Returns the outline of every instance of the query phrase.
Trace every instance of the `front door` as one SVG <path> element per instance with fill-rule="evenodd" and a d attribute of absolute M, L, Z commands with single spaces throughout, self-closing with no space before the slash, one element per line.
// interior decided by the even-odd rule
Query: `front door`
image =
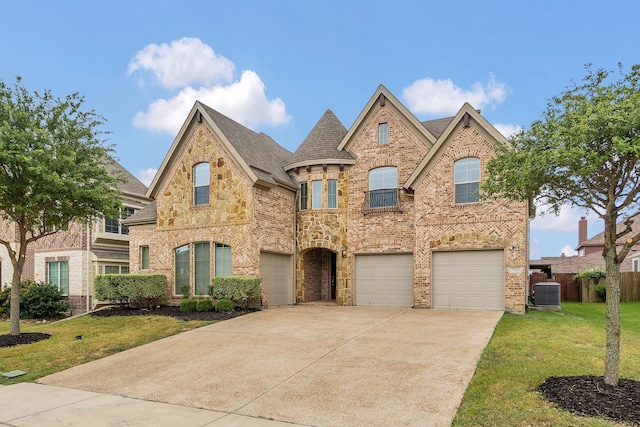
<path fill-rule="evenodd" d="M 330 299 L 335 300 L 336 298 L 336 253 L 332 252 L 331 251 L 330 273 Z"/>

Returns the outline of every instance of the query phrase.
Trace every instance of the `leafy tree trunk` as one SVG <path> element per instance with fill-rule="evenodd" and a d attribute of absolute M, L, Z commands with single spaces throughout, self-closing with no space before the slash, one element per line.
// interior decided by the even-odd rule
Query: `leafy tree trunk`
<path fill-rule="evenodd" d="M 19 241 L 19 246 L 16 251 L 8 245 L 6 246 L 12 262 L 13 272 L 11 290 L 10 315 L 10 335 L 16 336 L 20 335 L 20 286 L 23 269 L 26 258 L 26 230 L 18 223 Z"/>
<path fill-rule="evenodd" d="M 604 380 L 605 384 L 617 386 L 619 378 L 620 348 L 620 336 L 621 332 L 620 317 L 620 270 L 616 252 L 615 239 L 616 223 L 610 219 L 606 221 L 614 224 L 605 224 L 605 251 L 604 255 L 606 267 L 606 346 Z"/>

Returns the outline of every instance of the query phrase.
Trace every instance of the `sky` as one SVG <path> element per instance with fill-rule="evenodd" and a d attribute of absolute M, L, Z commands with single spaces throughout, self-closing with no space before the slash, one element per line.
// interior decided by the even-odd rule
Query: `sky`
<path fill-rule="evenodd" d="M 640 59 L 636 45 L 640 35 L 640 2 L 616 0 L 467 1 L 292 0 L 218 1 L 33 0 L 0 2 L 0 79 L 10 84 L 20 75 L 27 90 L 50 90 L 59 98 L 77 92 L 85 98 L 85 106 L 107 119 L 103 127 L 120 163 L 148 186 L 196 99 L 256 131 L 266 133 L 290 151 L 295 150 L 327 109 L 331 109 L 347 128 L 351 126 L 377 88 L 382 83 L 422 121 L 455 115 L 465 101 L 482 111 L 483 116 L 507 137 L 541 118 L 549 99 L 586 75 L 585 64 L 612 70 L 621 62 L 627 70 Z M 559 216 L 541 215 L 530 222 L 530 257 L 572 255 L 577 245 L 577 222 L 582 215 L 589 219 L 588 237 L 603 231 L 603 223 L 595 214 L 564 207 Z"/>

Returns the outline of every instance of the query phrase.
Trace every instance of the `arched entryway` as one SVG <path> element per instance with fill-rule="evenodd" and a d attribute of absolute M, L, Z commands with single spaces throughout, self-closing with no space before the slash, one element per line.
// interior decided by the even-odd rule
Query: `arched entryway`
<path fill-rule="evenodd" d="M 304 276 L 304 300 L 301 302 L 326 301 L 335 301 L 337 292 L 337 254 L 331 250 L 320 248 L 315 248 L 307 251 L 303 254 Z"/>

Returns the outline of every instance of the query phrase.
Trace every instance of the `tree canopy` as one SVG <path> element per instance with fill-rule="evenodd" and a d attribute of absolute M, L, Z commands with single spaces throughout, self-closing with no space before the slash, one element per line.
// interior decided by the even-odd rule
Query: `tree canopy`
<path fill-rule="evenodd" d="M 9 236 L 0 236 L 0 243 L 6 247 L 14 268 L 12 283 L 11 316 L 11 335 L 19 334 L 19 286 L 27 245 L 56 231 L 66 229 L 70 222 L 86 223 L 103 216 L 117 217 L 120 204 L 119 184 L 124 180 L 112 172 L 112 150 L 102 138 L 107 134 L 99 129 L 105 120 L 93 110 L 84 111 L 84 98 L 75 92 L 63 99 L 54 97 L 50 91 L 30 93 L 22 84 L 22 80 L 18 77 L 13 85 L 9 85 L 0 80 L 0 219 L 16 225 L 15 243 Z"/>
<path fill-rule="evenodd" d="M 510 144 L 496 144 L 497 156 L 487 163 L 488 177 L 482 188 L 485 196 L 502 196 L 514 200 L 528 200 L 532 203 L 546 206 L 557 213 L 565 204 L 595 212 L 605 223 L 603 255 L 605 259 L 607 276 L 607 354 L 605 362 L 605 382 L 616 386 L 618 381 L 620 326 L 619 319 L 619 266 L 634 245 L 640 241 L 640 232 L 633 231 L 633 217 L 639 212 L 640 178 L 640 65 L 635 65 L 625 74 L 622 64 L 618 64 L 618 72 L 601 69 L 595 70 L 588 63 L 586 75 L 580 83 L 573 82 L 559 95 L 551 98 L 541 120 L 534 121 L 529 129 L 525 129 L 510 138 Z M 626 227 L 617 227 L 618 220 L 626 217 Z"/>

